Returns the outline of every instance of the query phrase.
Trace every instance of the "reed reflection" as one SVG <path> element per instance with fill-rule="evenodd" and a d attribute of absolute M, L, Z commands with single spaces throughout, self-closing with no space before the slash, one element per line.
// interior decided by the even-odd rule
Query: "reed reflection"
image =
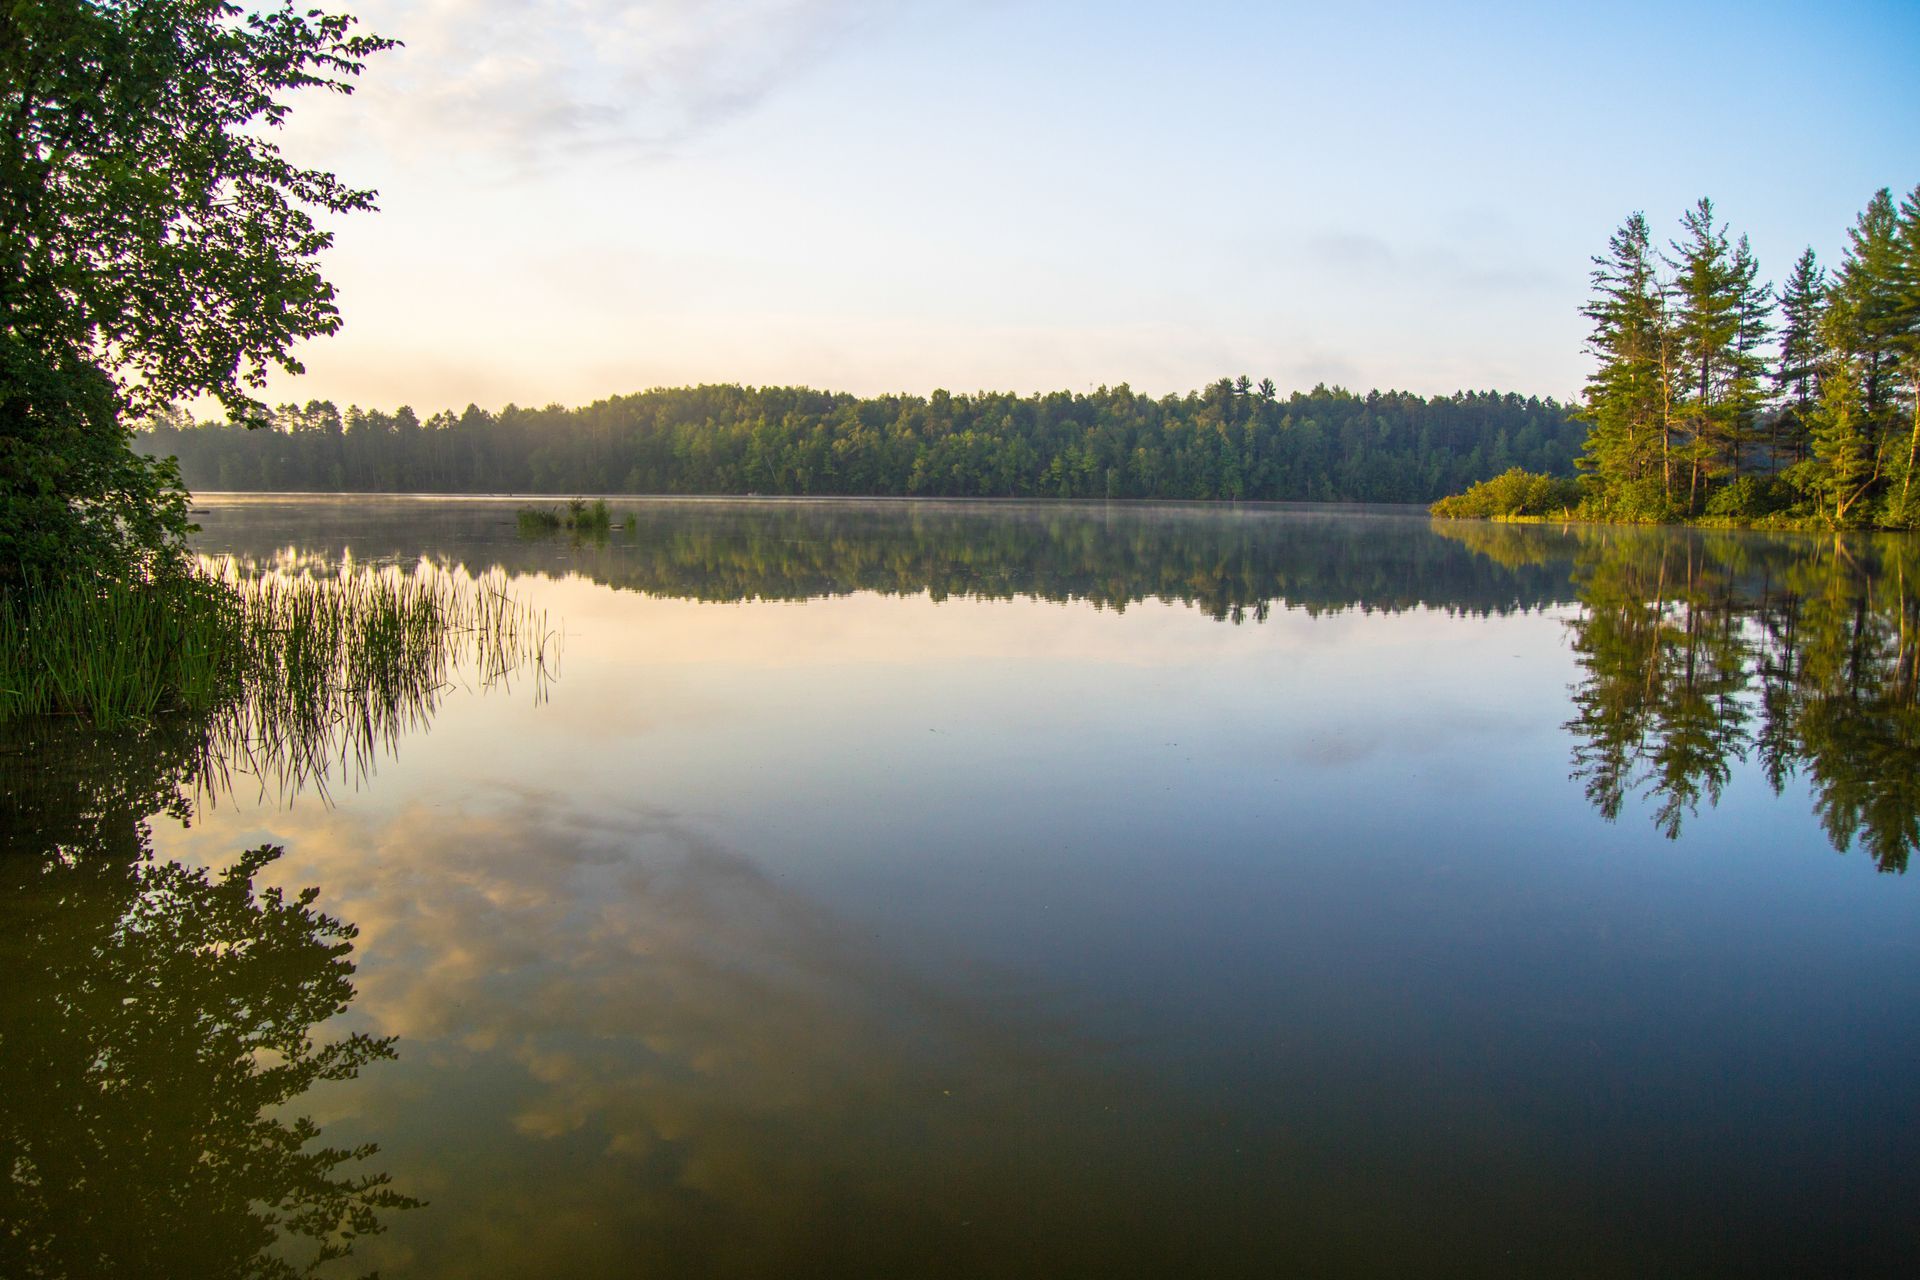
<path fill-rule="evenodd" d="M 1904 872 L 1920 837 L 1920 545 L 1908 538 L 1780 539 L 1611 529 L 1480 526 L 1461 529 L 1461 539 L 1506 564 L 1569 558 L 1581 611 L 1568 622 L 1581 677 L 1571 690 L 1574 771 L 1594 807 L 1611 821 L 1633 793 L 1646 797 L 1660 831 L 1676 839 L 1687 819 L 1718 803 L 1738 764 L 1752 760 L 1777 795 L 1804 776 L 1821 824 L 1836 851 L 1859 844 L 1882 871 Z"/>
<path fill-rule="evenodd" d="M 315 1085 L 354 1079 L 364 1066 L 394 1056 L 394 1040 L 355 1033 L 326 1038 L 315 1032 L 354 1001 L 353 925 L 317 910 L 317 888 L 291 896 L 255 883 L 282 851 L 272 845 L 249 849 L 220 874 L 152 858 L 148 819 L 159 811 L 185 817 L 204 744 L 195 726 L 153 726 L 111 736 L 41 725 L 31 743 L 11 743 L 0 757 L 0 952 L 8 979 L 0 994 L 0 1140 L 11 1166 L 0 1186 L 0 1274 L 24 1277 L 180 1276 L 261 1277 L 327 1274 L 391 1213 L 420 1204 L 366 1165 L 376 1146 L 333 1147 L 296 1107 Z"/>

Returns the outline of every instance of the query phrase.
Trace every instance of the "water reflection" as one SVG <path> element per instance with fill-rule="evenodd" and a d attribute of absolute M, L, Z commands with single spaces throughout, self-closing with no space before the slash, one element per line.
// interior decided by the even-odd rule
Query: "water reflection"
<path fill-rule="evenodd" d="M 413 563 L 425 547 L 454 564 L 481 564 L 514 574 L 571 572 L 616 589 L 713 602 L 806 600 L 860 593 L 1087 602 L 1119 610 L 1147 600 L 1183 603 L 1223 621 L 1262 620 L 1276 604 L 1313 613 L 1357 608 L 1394 612 L 1423 606 L 1470 614 L 1502 614 L 1552 603 L 1567 596 L 1565 575 L 1549 565 L 1496 565 L 1453 542 L 1425 534 L 1426 518 L 1397 509 L 1358 521 L 1349 510 L 997 503 L 641 501 L 615 505 L 616 523 L 631 513 L 634 523 L 591 538 L 520 538 L 511 503 L 361 502 L 282 498 L 221 505 L 201 515 L 208 544 L 260 566 L 355 558 L 376 563 Z"/>
<path fill-rule="evenodd" d="M 1882 871 L 1903 872 L 1920 838 L 1920 543 L 1906 538 L 1780 539 L 1610 529 L 1456 525 L 1459 538 L 1505 564 L 1567 562 L 1581 608 L 1568 622 L 1581 677 L 1571 690 L 1574 771 L 1592 804 L 1611 821 L 1636 791 L 1646 797 L 1659 830 L 1674 839 L 1702 804 L 1718 805 L 1737 765 L 1752 758 L 1776 794 L 1804 774 L 1821 824 L 1837 851 L 1859 843 Z"/>
<path fill-rule="evenodd" d="M 247 850 L 221 874 L 151 857 L 149 816 L 163 811 L 184 819 L 205 740 L 195 726 L 153 726 L 105 738 L 76 728 L 41 725 L 31 741 L 0 749 L 0 1005 L 0 1143 L 11 1165 L 0 1187 L 0 1274 L 25 1277 L 161 1276 L 266 1277 L 319 1273 L 381 1227 L 382 1215 L 418 1204 L 364 1164 L 377 1148 L 322 1146 L 320 1128 L 296 1111 L 302 1097 L 320 1083 L 351 1080 L 369 1063 L 394 1056 L 393 1041 L 360 1033 L 318 1038 L 315 1031 L 354 999 L 353 926 L 316 909 L 317 888 L 291 896 L 255 883 L 282 852 L 271 845 Z"/>
<path fill-rule="evenodd" d="M 482 818 L 407 813 L 382 833 L 386 847 L 407 852 L 400 866 L 374 848 L 326 851 L 343 881 L 377 885 L 363 917 L 381 962 L 367 980 L 367 1005 L 421 1050 L 432 1084 L 403 1082 L 381 1123 L 429 1162 L 405 1174 L 437 1207 L 369 1256 L 421 1276 L 460 1275 L 483 1253 L 487 1276 L 977 1274 L 1134 1274 L 1235 1248 L 1151 1212 L 1154 1202 L 1194 1213 L 1233 1181 L 1232 1161 L 1216 1150 L 1193 1154 L 1192 1127 L 1223 1122 L 1114 1066 L 1114 1050 L 1051 1020 L 1010 975 L 925 974 L 753 862 L 663 810 L 577 811 L 553 798 L 527 795 Z M 1185 1153 L 1148 1172 L 1136 1160 L 1141 1142 Z M 1298 1221 L 1287 1209 L 1259 1231 L 1276 1236 Z"/>
<path fill-rule="evenodd" d="M 516 536 L 510 504 L 331 503 L 285 498 L 215 510 L 208 523 L 215 541 L 250 566 L 360 559 L 413 562 L 424 545 L 462 548 L 440 558 L 457 567 L 470 560 L 510 574 L 570 572 L 615 589 L 710 602 L 805 600 L 854 594 L 1080 601 L 1119 611 L 1143 601 L 1181 602 L 1219 620 L 1263 622 L 1277 606 L 1306 613 L 1428 609 L 1481 617 L 1573 603 L 1570 640 L 1581 678 L 1569 695 L 1574 771 L 1596 809 L 1611 821 L 1636 794 L 1671 839 L 1701 807 L 1718 805 L 1739 763 L 1752 759 L 1777 794 L 1802 776 L 1835 849 L 1860 844 L 1883 870 L 1903 871 L 1920 836 L 1920 727 L 1916 727 L 1916 581 L 1920 581 L 1920 544 L 1910 538 L 1825 539 L 1674 530 L 1492 524 L 1294 508 L 1084 507 L 1038 503 L 630 502 L 615 513 L 635 521 L 603 538 L 528 540 Z M 303 531 L 298 545 L 279 542 L 294 512 Z"/>
<path fill-rule="evenodd" d="M 305 789 L 325 795 L 334 780 L 358 783 L 396 750 L 403 735 L 424 730 L 443 699 L 456 688 L 509 689 L 526 675 L 539 701 L 559 644 L 544 615 L 512 595 L 500 574 L 471 575 L 426 564 L 375 569 L 357 565 L 349 553 L 334 561 L 307 555 L 268 567 L 202 558 L 201 571 L 232 584 L 251 634 L 250 663 L 237 694 L 193 727 L 200 741 L 194 773 L 208 799 L 232 787 L 237 777 L 252 777 L 262 792 L 290 800 Z"/>
<path fill-rule="evenodd" d="M 1435 532 L 1423 518 L 1288 512 L 673 503 L 601 541 L 521 541 L 511 504 L 355 501 L 216 509 L 202 545 L 275 564 L 373 560 L 501 567 L 576 626 L 567 682 L 537 715 L 524 699 L 462 700 L 407 746 L 406 765 L 331 812 L 229 809 L 162 846 L 195 864 L 268 833 L 291 849 L 277 874 L 329 885 L 329 904 L 363 928 L 356 1025 L 403 1038 L 407 1057 L 372 1074 L 348 1124 L 380 1137 L 399 1185 L 434 1202 L 361 1250 L 390 1275 L 1405 1274 L 1905 1273 L 1912 1232 L 1862 1186 L 1895 1185 L 1913 1163 L 1914 905 L 1860 865 L 1805 857 L 1804 806 L 1785 836 L 1746 848 L 1694 838 L 1682 859 L 1642 820 L 1606 827 L 1564 775 L 1566 687 L 1589 676 L 1565 622 L 1607 625 L 1588 580 L 1603 544 L 1554 529 Z M 1683 537 L 1666 554 L 1721 569 L 1741 598 L 1797 553 L 1749 538 L 1724 555 Z M 1708 711 L 1760 723 L 1757 682 L 1731 692 L 1701 677 Z M 1758 746 L 1727 747 L 1719 788 L 1757 795 Z M 1698 653 L 1722 643 L 1701 603 Z"/>

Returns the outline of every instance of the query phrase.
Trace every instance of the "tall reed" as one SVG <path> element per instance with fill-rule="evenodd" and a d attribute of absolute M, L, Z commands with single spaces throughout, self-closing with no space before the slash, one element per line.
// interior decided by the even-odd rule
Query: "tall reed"
<path fill-rule="evenodd" d="M 335 768 L 363 770 L 405 730 L 425 722 L 445 692 L 459 684 L 493 685 L 527 671 L 544 683 L 554 639 L 543 615 L 514 599 L 498 572 L 478 576 L 424 564 L 411 570 L 342 566 L 338 573 L 244 573 L 234 562 L 202 560 L 186 578 L 159 583 L 73 583 L 0 603 L 0 723 L 40 716 L 78 717 L 104 728 L 174 716 L 203 726 L 207 775 L 234 769 L 291 785 L 323 781 Z"/>
<path fill-rule="evenodd" d="M 51 714 L 81 715 L 105 727 L 171 710 L 207 710 L 235 695 L 247 662 L 244 600 L 223 584 L 194 575 L 157 582 L 129 582 L 100 579 L 76 580 L 0 599 L 0 723 L 27 716 Z"/>

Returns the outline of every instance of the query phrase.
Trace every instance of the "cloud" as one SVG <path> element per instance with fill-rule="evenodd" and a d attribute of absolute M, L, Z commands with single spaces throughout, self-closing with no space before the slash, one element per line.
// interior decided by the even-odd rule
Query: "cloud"
<path fill-rule="evenodd" d="M 823 57 L 852 31 L 881 11 L 875 0 L 417 0 L 370 0 L 358 8 L 365 29 L 404 41 L 404 46 L 371 62 L 350 110 L 332 113 L 325 130 L 372 129 L 380 142 L 405 153 L 477 152 L 522 170 L 578 153 L 612 149 L 659 154 L 743 114 Z"/>
<path fill-rule="evenodd" d="M 1305 236 L 1302 242 L 1306 261 L 1320 272 L 1348 282 L 1417 282 L 1465 296 L 1499 296 L 1557 291 L 1566 285 L 1565 273 L 1540 266 L 1523 253 L 1516 261 L 1514 246 L 1500 241 L 1483 241 L 1471 236 L 1455 235 L 1447 242 L 1413 239 L 1396 244 L 1376 235 L 1344 229 L 1320 229 Z"/>

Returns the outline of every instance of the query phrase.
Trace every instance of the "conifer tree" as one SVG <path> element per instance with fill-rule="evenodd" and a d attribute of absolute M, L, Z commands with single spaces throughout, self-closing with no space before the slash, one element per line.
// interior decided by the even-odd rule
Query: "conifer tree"
<path fill-rule="evenodd" d="M 1773 385 L 1781 407 L 1775 418 L 1771 445 L 1776 463 L 1789 458 L 1794 462 L 1804 462 L 1808 455 L 1808 432 L 1818 395 L 1818 373 L 1826 355 L 1820 339 L 1820 323 L 1827 287 L 1826 274 L 1809 246 L 1796 261 L 1780 293 L 1781 324 L 1778 362 Z"/>
<path fill-rule="evenodd" d="M 1819 400 L 1812 424 L 1809 461 L 1798 469 L 1801 487 L 1810 493 L 1822 515 L 1837 526 L 1849 522 L 1880 478 L 1880 452 L 1868 405 L 1870 362 L 1856 340 L 1861 326 L 1856 302 L 1838 287 L 1831 291 L 1821 321 L 1821 341 L 1828 354 L 1819 382 Z"/>
<path fill-rule="evenodd" d="M 1758 265 L 1745 238 L 1732 244 L 1725 223 L 1716 224 L 1711 200 L 1703 198 L 1682 219 L 1683 237 L 1671 243 L 1673 255 L 1665 261 L 1676 274 L 1671 287 L 1673 340 L 1684 372 L 1678 395 L 1678 451 L 1686 468 L 1685 509 L 1694 511 L 1704 499 L 1706 484 L 1739 466 L 1741 449 L 1751 436 L 1760 405 L 1761 345 L 1769 329 L 1770 289 L 1758 282 Z"/>
<path fill-rule="evenodd" d="M 1734 247 L 1734 276 L 1739 324 L 1728 368 L 1727 396 L 1733 411 L 1735 426 L 1731 464 L 1736 475 L 1744 465 L 1743 446 L 1758 442 L 1769 399 L 1765 386 L 1770 366 L 1764 349 L 1774 330 L 1773 320 L 1775 301 L 1772 286 L 1759 280 L 1759 265 L 1747 236 L 1742 235 Z"/>
<path fill-rule="evenodd" d="M 1659 278 L 1645 215 L 1635 212 L 1609 240 L 1607 254 L 1593 258 L 1593 298 L 1582 310 L 1593 326 L 1587 347 L 1599 362 L 1588 382 L 1582 417 L 1591 425 L 1579 466 L 1591 475 L 1612 506 L 1628 487 L 1658 475 L 1663 497 L 1671 497 L 1670 414 L 1673 366 L 1666 292 Z"/>
<path fill-rule="evenodd" d="M 1893 522 L 1911 526 L 1920 523 L 1920 488 L 1913 485 L 1916 469 L 1920 469 L 1920 185 L 1901 202 L 1895 234 L 1895 251 L 1892 257 L 1891 308 L 1886 323 L 1891 358 L 1906 395 L 1910 419 L 1906 451 L 1900 465 L 1901 479 Z"/>
<path fill-rule="evenodd" d="M 1904 462 L 1906 440 L 1894 438 L 1898 423 L 1901 221 L 1887 188 L 1876 193 L 1849 232 L 1849 243 L 1828 293 L 1820 332 L 1825 354 L 1809 464 L 1801 472 L 1802 486 L 1813 494 L 1828 518 L 1840 524 L 1860 515 L 1871 497 Z"/>

